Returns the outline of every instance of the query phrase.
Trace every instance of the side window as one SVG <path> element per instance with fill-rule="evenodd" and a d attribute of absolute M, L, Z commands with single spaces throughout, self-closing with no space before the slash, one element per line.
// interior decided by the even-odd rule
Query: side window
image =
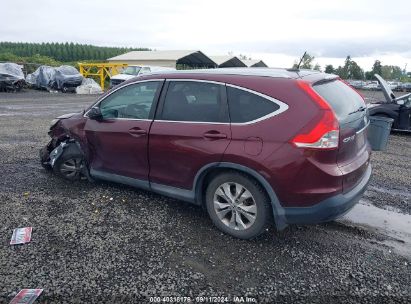
<path fill-rule="evenodd" d="M 240 89 L 228 86 L 227 87 L 227 94 L 229 106 L 229 110 L 231 122 L 236 123 L 243 123 L 252 121 L 258 119 L 267 115 L 279 109 L 280 107 L 279 105 L 265 98 L 250 92 Z"/>
<path fill-rule="evenodd" d="M 222 85 L 212 83 L 191 81 L 171 81 L 168 88 L 164 103 L 161 119 L 165 120 L 178 121 L 211 122 L 229 122 L 228 113 L 226 101 L 222 98 L 224 91 L 224 86 Z"/>
<path fill-rule="evenodd" d="M 158 81 L 151 81 L 149 82 L 145 82 L 129 85 L 116 91 L 103 100 L 100 104 L 100 109 L 104 119 L 124 118 L 135 119 L 149 119 L 149 114 L 157 93 L 160 87 L 162 82 Z"/>

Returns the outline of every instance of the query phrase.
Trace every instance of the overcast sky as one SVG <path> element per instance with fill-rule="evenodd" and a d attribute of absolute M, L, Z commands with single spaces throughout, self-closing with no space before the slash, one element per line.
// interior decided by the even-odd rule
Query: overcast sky
<path fill-rule="evenodd" d="M 380 59 L 383 64 L 399 65 L 402 69 L 408 63 L 407 70 L 411 71 L 411 0 L 356 0 L 269 1 L 259 0 L 208 0 L 204 1 L 194 0 L 82 0 L 57 1 L 53 0 L 14 0 L 3 1 L 0 34 L 0 41 L 47 42 L 74 42 L 108 46 L 148 47 L 158 49 L 195 49 L 204 51 L 207 55 L 218 55 L 232 52 L 237 55 L 241 53 L 256 59 L 262 59 L 271 66 L 288 67 L 306 50 L 315 56 L 318 63 L 323 66 L 328 63 L 341 66 L 347 54 L 352 56 L 364 69 L 370 69 L 375 59 Z"/>

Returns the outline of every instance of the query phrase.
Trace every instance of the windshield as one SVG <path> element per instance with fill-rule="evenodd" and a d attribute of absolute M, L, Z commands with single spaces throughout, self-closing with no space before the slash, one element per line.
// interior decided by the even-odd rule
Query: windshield
<path fill-rule="evenodd" d="M 62 74 L 67 75 L 76 75 L 80 73 L 73 67 L 71 66 L 59 66 L 61 67 L 57 68 Z"/>
<path fill-rule="evenodd" d="M 138 75 L 139 71 L 140 71 L 141 67 L 133 66 L 128 66 L 130 67 L 125 68 L 123 72 L 122 73 L 122 74 L 131 75 Z"/>

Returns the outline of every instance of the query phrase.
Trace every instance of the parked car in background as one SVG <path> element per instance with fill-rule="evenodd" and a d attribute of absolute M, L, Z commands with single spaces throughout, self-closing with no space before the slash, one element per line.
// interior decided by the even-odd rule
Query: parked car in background
<path fill-rule="evenodd" d="M 387 83 L 389 87 L 392 91 L 398 91 L 400 90 L 402 85 L 401 82 L 389 81 L 391 82 L 387 82 Z"/>
<path fill-rule="evenodd" d="M 407 82 L 408 83 L 402 83 L 401 87 L 401 91 L 406 92 L 411 92 L 411 83 Z"/>
<path fill-rule="evenodd" d="M 394 121 L 392 125 L 392 130 L 400 131 L 411 132 L 411 93 L 406 94 L 398 97 L 395 96 L 390 86 L 380 75 L 376 74 L 375 76 L 379 82 L 385 97 L 385 100 L 378 103 L 369 104 L 368 107 L 370 116 L 376 116 L 383 117 L 392 118 Z"/>
<path fill-rule="evenodd" d="M 222 231 L 238 238 L 249 239 L 261 234 L 273 221 L 279 230 L 290 224 L 305 224 L 331 221 L 351 209 L 358 201 L 365 190 L 371 176 L 370 151 L 366 133 L 369 122 L 364 101 L 361 96 L 336 76 L 315 71 L 272 69 L 223 69 L 178 71 L 140 76 L 129 80 L 109 91 L 83 112 L 62 116 L 53 122 L 49 131 L 52 140 L 40 152 L 42 165 L 69 180 L 77 180 L 83 174 L 92 178 L 122 183 L 177 198 L 206 208 L 214 224 Z"/>
<path fill-rule="evenodd" d="M 370 82 L 363 86 L 362 89 L 367 90 L 381 90 L 381 89 L 378 82 L 376 81 L 372 81 L 374 82 Z"/>
<path fill-rule="evenodd" d="M 22 70 L 22 66 L 14 63 L 0 63 L 0 91 L 20 91 L 25 83 L 25 78 Z"/>
<path fill-rule="evenodd" d="M 353 88 L 358 89 L 362 89 L 366 84 L 366 82 L 361 80 L 347 80 L 347 83 L 353 87 Z"/>
<path fill-rule="evenodd" d="M 150 73 L 156 72 L 167 71 L 172 71 L 176 69 L 172 68 L 156 66 L 147 66 L 133 65 L 129 65 L 119 74 L 116 75 L 110 78 L 110 88 L 115 86 L 125 81 L 134 77 L 139 76 Z"/>
<path fill-rule="evenodd" d="M 26 80 L 29 84 L 36 88 L 40 89 L 53 90 L 59 90 L 63 92 L 75 91 L 76 87 L 81 85 L 83 80 L 83 76 L 72 66 L 63 65 L 59 67 L 41 66 L 33 73 L 27 75 Z"/>

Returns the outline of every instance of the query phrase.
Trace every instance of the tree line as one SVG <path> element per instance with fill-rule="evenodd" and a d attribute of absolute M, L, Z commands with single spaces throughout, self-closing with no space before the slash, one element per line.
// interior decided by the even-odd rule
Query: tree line
<path fill-rule="evenodd" d="M 137 48 L 115 47 L 103 47 L 85 44 L 72 43 L 39 43 L 7 42 L 0 42 L 0 57 L 6 57 L 12 55 L 20 57 L 32 57 L 37 55 L 50 58 L 60 62 L 72 62 L 85 60 L 92 61 L 104 61 L 109 58 L 132 51 L 139 50 L 151 50 L 147 48 Z"/>
<path fill-rule="evenodd" d="M 334 66 L 330 64 L 325 66 L 324 72 L 327 73 L 335 74 L 344 79 L 369 80 L 373 80 L 375 74 L 381 75 L 384 79 L 391 80 L 409 80 L 411 77 L 411 73 L 407 73 L 397 66 L 389 65 L 382 65 L 381 60 L 376 60 L 373 65 L 371 71 L 365 71 L 349 56 L 347 56 L 344 62 L 344 66 L 339 66 L 335 68 Z M 300 68 L 305 69 L 312 69 L 321 71 L 321 67 L 318 63 L 314 64 L 315 57 L 307 53 L 302 59 L 301 63 Z M 296 68 L 298 64 L 295 62 L 293 68 Z"/>

